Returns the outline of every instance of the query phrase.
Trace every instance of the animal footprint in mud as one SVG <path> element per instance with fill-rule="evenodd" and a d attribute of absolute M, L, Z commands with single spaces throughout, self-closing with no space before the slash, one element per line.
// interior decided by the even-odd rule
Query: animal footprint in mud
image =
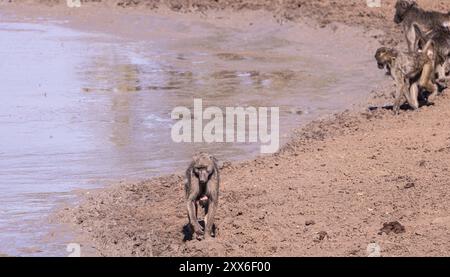
<path fill-rule="evenodd" d="M 399 221 L 393 221 L 395 222 L 385 223 L 383 224 L 383 228 L 381 228 L 378 234 L 381 235 L 385 232 L 388 236 L 390 233 L 400 234 L 405 232 L 405 227 L 398 222 Z"/>

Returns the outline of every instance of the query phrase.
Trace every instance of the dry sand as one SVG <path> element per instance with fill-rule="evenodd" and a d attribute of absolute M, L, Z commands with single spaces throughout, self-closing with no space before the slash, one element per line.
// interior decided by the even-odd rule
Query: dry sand
<path fill-rule="evenodd" d="M 83 230 L 87 242 L 96 248 L 99 255 L 130 256 L 366 256 L 369 243 L 376 243 L 381 247 L 381 256 L 450 256 L 450 243 L 448 239 L 450 230 L 450 174 L 448 166 L 450 161 L 450 96 L 444 93 L 433 106 L 423 107 L 417 111 L 402 111 L 397 117 L 389 110 L 361 111 L 357 109 L 338 114 L 329 119 L 316 121 L 297 131 L 292 141 L 275 155 L 223 166 L 220 201 L 217 217 L 217 238 L 203 241 L 184 241 L 183 227 L 187 222 L 183 194 L 183 176 L 177 174 L 131 184 L 122 183 L 107 189 L 89 193 L 81 205 L 64 209 L 59 218 Z M 392 22 L 394 0 L 384 0 L 382 9 L 368 9 L 364 1 L 285 1 L 279 6 L 277 1 L 213 1 L 199 0 L 191 10 L 200 15 L 212 9 L 224 9 L 231 11 L 264 9 L 270 11 L 281 21 L 310 18 L 313 24 L 326 25 L 332 22 L 363 26 L 370 32 L 375 30 L 373 37 L 386 45 L 404 44 L 399 28 Z M 136 9 L 146 6 L 156 8 L 160 5 L 182 12 L 188 12 L 182 1 L 116 1 L 122 3 L 140 3 Z M 394 88 L 389 85 L 373 94 L 370 104 L 388 104 L 392 101 L 388 96 Z M 450 10 L 450 4 L 442 1 L 418 1 L 422 7 Z M 396 221 L 402 224 L 392 232 L 383 224 Z M 377 70 L 375 64 L 367 64 Z"/>

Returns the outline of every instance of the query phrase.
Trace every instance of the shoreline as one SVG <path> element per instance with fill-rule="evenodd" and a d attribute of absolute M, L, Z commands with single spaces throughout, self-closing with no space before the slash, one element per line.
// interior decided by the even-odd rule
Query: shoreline
<path fill-rule="evenodd" d="M 175 174 L 154 178 L 133 184 L 119 184 L 97 191 L 78 206 L 59 213 L 60 220 L 84 231 L 86 239 L 99 251 L 99 255 L 134 256 L 364 256 L 368 243 L 379 243 L 385 256 L 424 255 L 448 255 L 450 243 L 445 241 L 450 225 L 450 209 L 444 206 L 450 198 L 450 189 L 445 186 L 450 180 L 446 173 L 446 162 L 450 160 L 448 141 L 450 136 L 445 127 L 450 121 L 446 107 L 450 102 L 449 94 L 443 94 L 432 107 L 424 107 L 416 111 L 404 111 L 396 117 L 389 110 L 379 109 L 370 113 L 354 109 L 314 121 L 294 132 L 291 139 L 277 154 L 224 165 L 221 170 L 223 178 L 217 220 L 218 238 L 208 241 L 182 241 L 182 228 L 186 221 L 182 193 L 183 176 Z M 384 223 L 396 220 L 405 225 L 406 232 L 402 234 L 377 235 Z M 361 105 L 389 103 L 387 97 L 392 87 L 377 90 L 368 102 Z M 434 248 L 427 246 L 430 240 L 435 242 Z M 326 231 L 324 238 L 316 235 Z M 388 39 L 388 45 L 397 43 Z"/>

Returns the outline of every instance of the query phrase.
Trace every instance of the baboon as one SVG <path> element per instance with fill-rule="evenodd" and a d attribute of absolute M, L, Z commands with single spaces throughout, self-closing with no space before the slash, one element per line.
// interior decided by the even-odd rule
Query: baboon
<path fill-rule="evenodd" d="M 426 34 L 427 34 L 436 28 L 442 27 L 446 28 L 450 26 L 450 13 L 442 13 L 435 11 L 426 11 L 420 8 L 415 1 L 411 0 L 398 0 L 395 6 L 395 11 L 394 22 L 402 25 L 406 38 L 409 52 L 414 52 L 418 49 L 414 49 L 416 40 L 416 33 L 413 26 L 415 24 Z"/>
<path fill-rule="evenodd" d="M 381 47 L 376 51 L 375 58 L 380 69 L 386 68 L 389 75 L 394 79 L 396 87 L 396 92 L 394 104 L 394 112 L 398 114 L 400 106 L 404 103 L 404 98 L 414 110 L 419 107 L 418 98 L 419 94 L 424 89 L 431 93 L 428 97 L 427 101 L 432 101 L 436 95 L 438 90 L 437 86 L 434 82 L 435 62 L 435 54 L 433 41 L 431 39 L 424 47 L 423 53 L 404 53 L 392 48 Z"/>
<path fill-rule="evenodd" d="M 220 180 L 218 167 L 216 158 L 206 153 L 199 153 L 193 157 L 192 161 L 186 172 L 185 193 L 189 223 L 197 237 L 197 239 L 201 239 L 204 234 L 207 237 L 213 236 L 214 220 L 215 213 L 218 205 L 219 187 Z M 197 213 L 199 205 L 204 208 L 205 213 L 205 217 L 204 221 L 205 225 L 205 231 L 198 221 Z"/>
<path fill-rule="evenodd" d="M 437 27 L 427 34 L 424 34 L 417 25 L 414 24 L 414 26 L 417 37 L 416 36 L 415 48 L 419 50 L 419 51 L 423 49 L 423 47 L 428 41 L 433 40 L 435 48 L 436 54 L 436 72 L 438 76 L 438 81 L 440 85 L 446 87 L 445 83 L 448 79 L 446 75 L 449 63 L 450 53 L 450 29 L 442 27 Z"/>

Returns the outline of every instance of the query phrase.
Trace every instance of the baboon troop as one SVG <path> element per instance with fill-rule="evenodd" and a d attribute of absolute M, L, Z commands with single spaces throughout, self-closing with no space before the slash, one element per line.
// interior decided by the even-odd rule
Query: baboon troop
<path fill-rule="evenodd" d="M 395 6 L 395 11 L 394 22 L 402 26 L 406 38 L 407 48 L 407 52 L 403 52 L 397 49 L 382 47 L 376 51 L 375 58 L 380 69 L 386 69 L 388 74 L 394 79 L 396 90 L 395 98 L 393 107 L 394 112 L 398 113 L 401 105 L 406 101 L 412 109 L 417 109 L 419 106 L 418 97 L 428 102 L 432 102 L 438 93 L 439 86 L 445 89 L 448 78 L 447 75 L 449 68 L 450 46 L 450 13 L 442 13 L 434 11 L 426 11 L 419 7 L 415 1 L 411 0 L 398 0 Z M 425 96 L 424 92 L 429 92 Z"/>
<path fill-rule="evenodd" d="M 194 156 L 186 172 L 185 192 L 188 217 L 190 226 L 193 230 L 193 232 L 199 240 L 203 238 L 203 236 L 208 237 L 215 236 L 214 218 L 218 203 L 220 177 L 216 158 L 206 153 L 200 153 Z M 205 215 L 204 222 L 204 230 L 198 220 L 198 206 L 201 206 L 204 210 Z"/>

